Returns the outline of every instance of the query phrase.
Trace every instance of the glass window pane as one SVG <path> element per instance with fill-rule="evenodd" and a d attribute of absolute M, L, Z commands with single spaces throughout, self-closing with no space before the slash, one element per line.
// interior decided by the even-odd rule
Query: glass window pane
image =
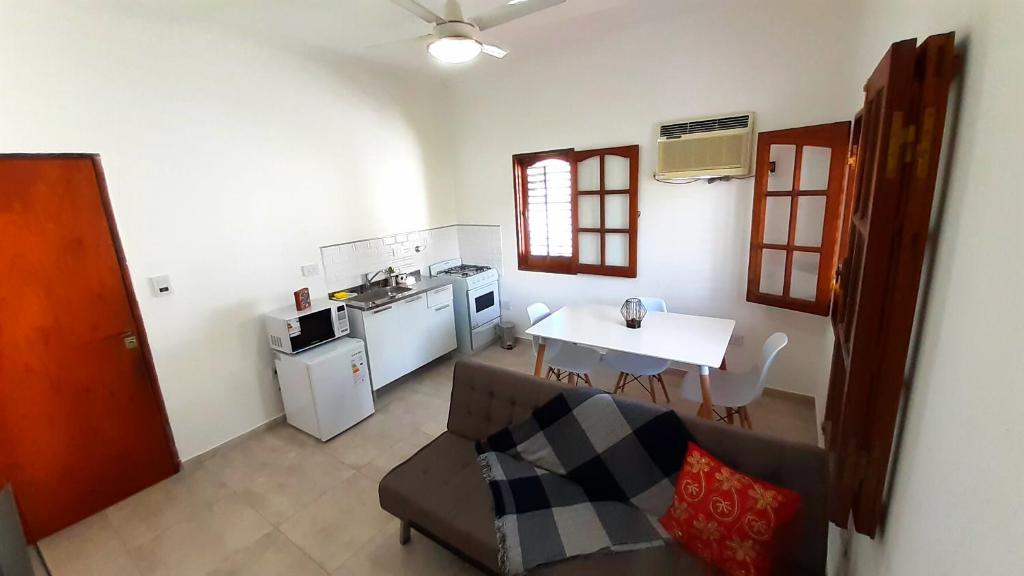
<path fill-rule="evenodd" d="M 786 251 L 766 249 L 762 251 L 761 276 L 759 290 L 762 294 L 778 295 L 782 295 L 784 286 L 786 257 Z"/>
<path fill-rule="evenodd" d="M 792 191 L 795 160 L 796 145 L 770 145 L 770 161 L 775 163 L 775 171 L 769 173 L 768 186 L 767 191 Z"/>
<path fill-rule="evenodd" d="M 600 265 L 600 233 L 584 232 L 579 234 L 579 264 L 589 264 Z"/>
<path fill-rule="evenodd" d="M 630 158 L 608 155 L 604 156 L 605 168 L 605 190 L 628 190 L 630 187 Z"/>
<path fill-rule="evenodd" d="M 610 233 L 605 235 L 605 264 L 609 266 L 628 266 L 629 262 L 629 234 Z"/>
<path fill-rule="evenodd" d="M 625 194 L 613 194 L 611 195 L 605 195 L 605 228 L 616 229 L 629 229 L 629 195 Z"/>
<path fill-rule="evenodd" d="M 767 197 L 766 202 L 765 222 L 764 231 L 764 242 L 771 244 L 788 244 L 791 203 L 791 197 Z"/>
<path fill-rule="evenodd" d="M 582 191 L 600 191 L 600 157 L 596 156 L 577 163 L 577 190 Z"/>
<path fill-rule="evenodd" d="M 828 190 L 829 172 L 832 148 L 811 146 L 803 146 L 802 152 L 800 179 L 800 189 L 804 191 L 823 190 Z"/>
<path fill-rule="evenodd" d="M 582 195 L 577 198 L 579 198 L 579 227 L 584 228 L 600 228 L 600 195 Z"/>
<path fill-rule="evenodd" d="M 794 252 L 793 265 L 791 277 L 790 294 L 792 298 L 812 301 L 816 299 L 818 273 L 819 255 L 815 253 Z"/>
<path fill-rule="evenodd" d="M 802 196 L 798 201 L 795 241 L 797 245 L 816 247 L 821 247 L 826 203 L 826 196 Z"/>

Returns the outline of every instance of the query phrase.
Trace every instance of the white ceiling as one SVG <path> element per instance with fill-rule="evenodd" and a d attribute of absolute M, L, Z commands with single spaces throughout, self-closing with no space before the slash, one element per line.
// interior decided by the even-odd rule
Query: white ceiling
<path fill-rule="evenodd" d="M 420 65 L 428 61 L 425 51 L 414 43 L 404 41 L 429 33 L 433 27 L 386 0 L 76 0 L 81 7 L 93 10 L 99 9 L 133 16 L 216 26 L 260 41 L 295 50 L 314 50 L 340 56 L 350 55 L 397 64 Z M 507 48 L 514 54 L 542 45 L 550 45 L 549 40 L 568 42 L 593 30 L 591 26 L 574 26 L 578 21 L 603 19 L 608 27 L 630 20 L 629 16 L 646 12 L 654 5 L 693 4 L 694 0 L 569 0 L 563 4 L 489 31 L 484 36 L 487 41 Z M 468 18 L 504 3 L 508 0 L 462 0 L 463 11 Z M 443 14 L 444 0 L 420 0 L 423 5 Z"/>

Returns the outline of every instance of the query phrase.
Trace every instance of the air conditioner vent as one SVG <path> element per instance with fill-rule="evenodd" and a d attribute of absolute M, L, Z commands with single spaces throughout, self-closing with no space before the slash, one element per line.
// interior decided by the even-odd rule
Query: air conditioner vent
<path fill-rule="evenodd" d="M 749 127 L 750 119 L 749 113 L 748 115 L 724 117 L 663 125 L 660 130 L 660 137 L 667 139 L 677 139 L 684 135 L 736 129 L 744 129 Z"/>
<path fill-rule="evenodd" d="M 662 179 L 678 179 L 732 176 L 747 176 L 751 174 L 754 133 L 754 113 L 707 117 L 667 123 L 659 127 L 657 178 Z"/>

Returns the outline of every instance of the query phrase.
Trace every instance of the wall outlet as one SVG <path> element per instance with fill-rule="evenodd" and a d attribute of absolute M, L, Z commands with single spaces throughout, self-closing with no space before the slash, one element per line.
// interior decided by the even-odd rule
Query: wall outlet
<path fill-rule="evenodd" d="M 301 272 L 303 277 L 311 277 L 319 275 L 320 271 L 319 265 L 315 263 L 301 266 Z"/>
<path fill-rule="evenodd" d="M 512 305 L 511 307 L 511 302 L 507 300 L 502 300 L 501 303 L 500 307 L 502 311 L 507 312 L 511 311 Z"/>
<path fill-rule="evenodd" d="M 151 286 L 152 292 L 155 297 L 163 297 L 173 294 L 173 288 L 170 280 L 169 275 L 161 275 L 159 276 L 150 277 L 149 280 Z"/>
<path fill-rule="evenodd" d="M 733 334 L 730 340 L 729 344 L 733 346 L 743 346 L 744 342 L 744 336 L 739 334 Z"/>

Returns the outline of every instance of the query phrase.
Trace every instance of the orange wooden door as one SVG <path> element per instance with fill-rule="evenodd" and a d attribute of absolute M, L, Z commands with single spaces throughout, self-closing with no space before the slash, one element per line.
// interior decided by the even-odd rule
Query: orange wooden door
<path fill-rule="evenodd" d="M 0 156 L 0 421 L 0 484 L 12 483 L 29 540 L 34 542 L 177 472 L 178 463 L 127 277 L 122 271 L 120 248 L 110 217 L 98 159 L 88 156 Z"/>

